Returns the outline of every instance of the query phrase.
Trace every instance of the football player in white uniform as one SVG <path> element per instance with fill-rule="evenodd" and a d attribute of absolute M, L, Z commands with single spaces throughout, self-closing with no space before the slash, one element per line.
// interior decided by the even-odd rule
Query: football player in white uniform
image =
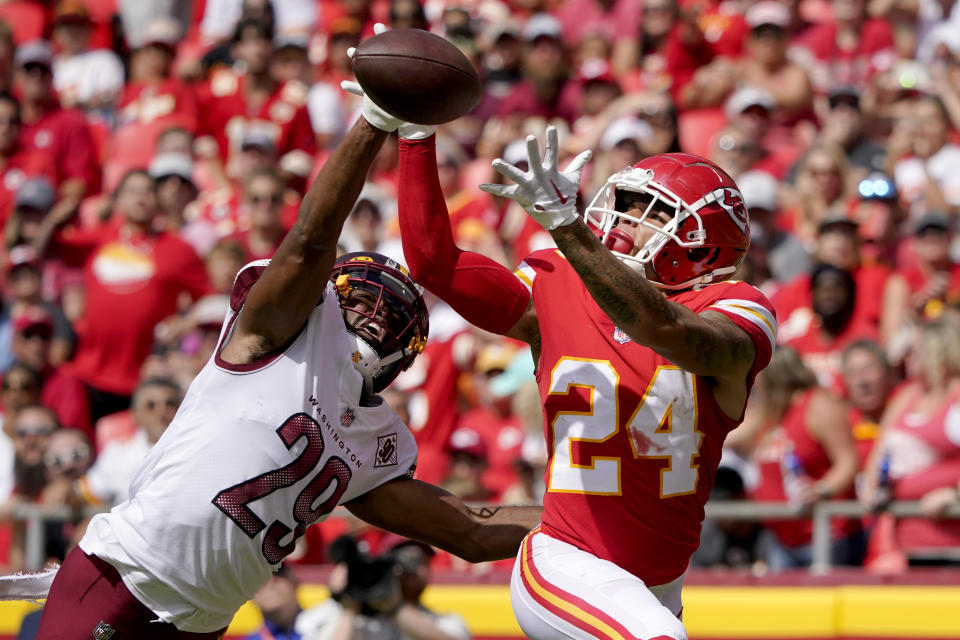
<path fill-rule="evenodd" d="M 221 638 L 237 609 L 255 593 L 308 527 L 340 504 L 373 525 L 440 547 L 473 562 L 514 557 L 525 534 L 539 522 L 540 507 L 469 508 L 442 490 L 410 478 L 417 451 L 412 434 L 376 394 L 416 357 L 427 337 L 427 314 L 418 288 L 399 265 L 378 254 L 349 254 L 335 264 L 336 241 L 375 156 L 388 134 L 381 119 L 372 127 L 369 108 L 329 159 L 303 200 L 298 220 L 271 260 L 249 264 L 238 273 L 217 352 L 193 381 L 173 422 L 150 452 L 131 485 L 128 501 L 94 518 L 79 545 L 66 559 L 52 585 L 39 632 L 39 638 Z"/>

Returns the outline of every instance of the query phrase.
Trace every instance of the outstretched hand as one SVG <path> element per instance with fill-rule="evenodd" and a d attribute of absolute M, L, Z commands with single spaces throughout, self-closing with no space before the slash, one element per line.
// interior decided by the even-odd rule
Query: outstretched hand
<path fill-rule="evenodd" d="M 481 184 L 480 189 L 490 194 L 515 200 L 542 226 L 549 231 L 571 223 L 580 216 L 575 208 L 582 170 L 591 157 L 592 152 L 587 150 L 575 157 L 563 172 L 559 171 L 558 164 L 559 149 L 557 128 L 551 126 L 547 128 L 545 157 L 541 160 L 539 147 L 535 136 L 528 136 L 526 140 L 530 170 L 525 172 L 499 158 L 491 163 L 496 172 L 513 181 L 514 185 Z"/>
<path fill-rule="evenodd" d="M 361 114 L 370 124 L 379 129 L 388 132 L 398 131 L 399 135 L 406 139 L 424 139 L 435 133 L 436 127 L 431 125 L 421 125 L 410 123 L 391 115 L 371 100 L 357 81 L 341 81 L 341 87 L 344 91 L 358 96 L 362 98 Z M 375 23 L 374 28 L 375 35 L 380 35 L 389 29 L 382 23 Z M 356 51 L 356 47 L 350 47 L 346 52 L 351 61 Z"/>

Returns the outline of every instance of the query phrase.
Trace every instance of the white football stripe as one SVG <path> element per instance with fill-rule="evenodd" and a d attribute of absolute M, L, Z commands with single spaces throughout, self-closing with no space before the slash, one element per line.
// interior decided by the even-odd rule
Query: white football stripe
<path fill-rule="evenodd" d="M 761 305 L 745 300 L 734 300 L 727 299 L 718 302 L 707 308 L 715 308 L 751 321 L 762 330 L 770 342 L 771 350 L 776 346 L 776 322 L 771 313 Z"/>
<path fill-rule="evenodd" d="M 532 294 L 533 282 L 536 276 L 536 271 L 525 262 L 521 262 L 520 264 L 513 273 L 524 285 Z"/>

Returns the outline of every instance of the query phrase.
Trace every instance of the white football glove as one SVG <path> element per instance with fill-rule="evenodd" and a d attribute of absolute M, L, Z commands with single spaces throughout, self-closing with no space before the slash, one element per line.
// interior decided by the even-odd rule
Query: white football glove
<path fill-rule="evenodd" d="M 359 83 L 352 81 L 342 81 L 341 88 L 345 91 L 361 97 L 363 100 L 361 108 L 361 114 L 372 126 L 387 132 L 399 131 L 399 135 L 404 138 L 413 140 L 426 138 L 435 133 L 437 127 L 430 125 L 419 125 L 406 122 L 389 114 L 370 99 L 365 93 Z M 382 23 L 375 23 L 374 28 L 375 36 L 387 31 L 387 27 Z M 348 57 L 353 58 L 356 48 L 351 46 L 347 51 Z"/>
<path fill-rule="evenodd" d="M 549 231 L 571 223 L 579 217 L 576 207 L 577 196 L 581 174 L 584 166 L 591 158 L 592 152 L 587 150 L 575 157 L 562 173 L 558 168 L 559 143 L 557 129 L 550 125 L 546 131 L 546 143 L 545 158 L 541 161 L 539 148 L 536 138 L 531 135 L 526 138 L 530 170 L 526 173 L 498 158 L 492 162 L 493 168 L 502 175 L 514 181 L 515 185 L 481 184 L 480 189 L 493 195 L 512 199 L 519 203 L 535 221 Z"/>

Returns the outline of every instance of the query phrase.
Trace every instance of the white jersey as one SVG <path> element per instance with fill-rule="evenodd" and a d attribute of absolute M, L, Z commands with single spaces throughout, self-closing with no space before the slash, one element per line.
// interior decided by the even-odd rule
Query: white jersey
<path fill-rule="evenodd" d="M 288 554 L 308 525 L 323 518 L 338 504 L 352 500 L 387 481 L 410 474 L 416 459 L 416 444 L 409 430 L 385 403 L 373 407 L 359 406 L 363 379 L 351 364 L 352 342 L 344 324 L 335 289 L 329 284 L 322 300 L 291 344 L 277 357 L 247 365 L 230 365 L 215 355 L 193 381 L 174 420 L 145 459 L 130 487 L 130 500 L 93 519 L 79 546 L 116 567 L 130 591 L 161 619 L 189 632 L 212 632 L 227 626 L 238 608 L 269 578 L 272 568 Z M 269 262 L 261 261 L 246 266 L 238 274 L 220 345 L 230 333 L 247 293 Z"/>

